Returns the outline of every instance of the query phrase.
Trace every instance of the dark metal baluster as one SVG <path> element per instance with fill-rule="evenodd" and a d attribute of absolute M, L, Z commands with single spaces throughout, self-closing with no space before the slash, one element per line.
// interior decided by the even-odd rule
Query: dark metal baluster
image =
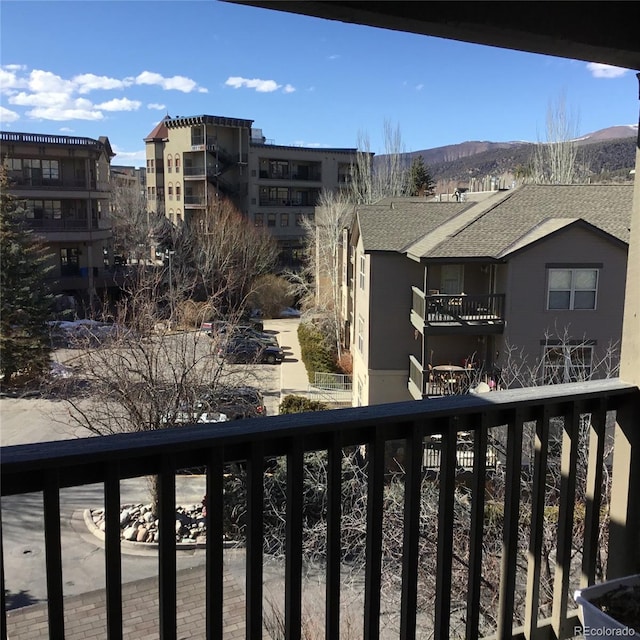
<path fill-rule="evenodd" d="M 341 503 L 342 469 L 342 449 L 340 445 L 340 431 L 336 430 L 333 434 L 331 445 L 328 451 L 327 496 L 328 505 L 327 510 L 327 574 L 326 597 L 326 615 L 325 636 L 326 640 L 339 640 L 340 634 L 340 603 L 341 581 Z"/>
<path fill-rule="evenodd" d="M 109 640 L 122 640 L 123 635 L 122 580 L 120 528 L 120 482 L 118 461 L 111 461 L 108 466 L 105 484 L 105 552 L 106 574 L 106 598 L 107 636 Z"/>
<path fill-rule="evenodd" d="M 300 437 L 293 441 L 292 448 L 287 456 L 286 552 L 285 579 L 285 640 L 299 640 L 301 636 L 302 617 L 301 612 L 302 586 L 302 549 L 303 527 L 303 489 L 304 475 L 303 454 Z"/>
<path fill-rule="evenodd" d="M 435 605 L 434 638 L 444 640 L 449 638 L 450 632 L 452 549 L 454 530 L 454 501 L 457 443 L 457 417 L 451 417 L 442 438 L 438 518 L 438 532 Z"/>
<path fill-rule="evenodd" d="M 519 518 L 522 446 L 523 434 L 523 424 L 522 411 L 517 409 L 513 418 L 509 420 L 506 459 L 504 516 L 503 539 L 503 545 L 500 582 L 497 636 L 498 640 L 512 638 L 514 599 L 516 576 L 516 565 L 518 546 L 518 532 Z"/>
<path fill-rule="evenodd" d="M 479 624 L 481 584 L 485 494 L 486 488 L 486 463 L 489 419 L 487 414 L 483 414 L 480 418 L 480 426 L 474 434 L 473 463 L 472 494 L 470 532 L 470 542 L 466 636 L 466 640 L 476 640 L 479 636 Z"/>
<path fill-rule="evenodd" d="M 423 447 L 423 441 L 420 428 L 414 424 L 406 441 L 406 458 L 407 462 L 405 482 L 404 509 L 403 544 L 402 582 L 401 603 L 400 634 L 401 640 L 414 640 L 416 636 L 417 587 L 418 587 L 417 573 L 419 553 L 419 536 L 421 493 L 421 470 Z"/>
<path fill-rule="evenodd" d="M 209 453 L 206 486 L 207 531 L 206 550 L 206 636 L 207 640 L 222 640 L 223 634 L 223 597 L 224 593 L 223 572 L 223 519 L 224 499 L 223 450 L 221 446 L 211 447 Z"/>
<path fill-rule="evenodd" d="M 367 472 L 368 476 L 367 497 L 367 542 L 365 578 L 364 623 L 364 638 L 375 639 L 379 637 L 380 621 L 381 558 L 382 554 L 383 493 L 384 489 L 384 453 L 385 443 L 380 434 L 380 430 L 375 430 L 374 435 L 367 446 Z"/>
<path fill-rule="evenodd" d="M 587 477 L 586 481 L 585 530 L 583 549 L 583 554 L 581 586 L 585 587 L 594 583 L 596 576 L 596 558 L 599 552 L 600 513 L 602 498 L 602 490 L 606 419 L 606 401 L 600 400 L 598 408 L 591 414 L 588 447 L 589 447 Z"/>
<path fill-rule="evenodd" d="M 63 583 L 60 523 L 60 510 L 59 477 L 57 471 L 53 470 L 45 473 L 45 484 L 43 489 L 46 568 L 47 598 L 49 629 L 49 639 L 58 640 L 65 637 L 64 624 Z"/>
<path fill-rule="evenodd" d="M 247 507 L 248 515 L 246 577 L 246 640 L 251 640 L 262 637 L 263 599 L 263 540 L 264 536 L 263 525 L 264 491 L 264 459 L 262 442 L 252 443 L 250 455 L 247 466 Z"/>
<path fill-rule="evenodd" d="M 578 439 L 580 415 L 579 407 L 574 403 L 569 412 L 564 415 L 564 423 L 562 449 L 560 491 L 558 519 L 556 563 L 553 593 L 552 625 L 558 638 L 571 636 L 567 621 L 567 607 L 570 571 L 573 529 L 573 522 L 576 486 L 576 471 L 578 448 Z"/>
<path fill-rule="evenodd" d="M 544 405 L 542 417 L 536 423 L 536 430 L 531 503 L 531 518 L 525 616 L 525 627 L 528 631 L 528 637 L 534 638 L 537 631 L 541 570 L 542 547 L 544 535 L 544 522 L 545 492 L 547 476 L 547 466 L 550 412 L 549 407 Z"/>
<path fill-rule="evenodd" d="M 175 467 L 169 457 L 164 457 L 162 461 L 161 472 L 158 478 L 159 518 L 159 622 L 160 636 L 161 640 L 177 640 L 177 626 L 176 603 L 177 598 L 176 575 L 177 566 L 176 559 L 175 506 Z"/>

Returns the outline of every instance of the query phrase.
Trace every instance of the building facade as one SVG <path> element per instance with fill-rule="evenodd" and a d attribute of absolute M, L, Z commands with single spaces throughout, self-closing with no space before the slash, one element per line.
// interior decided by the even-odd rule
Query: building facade
<path fill-rule="evenodd" d="M 195 214 L 205 212 L 220 198 L 229 198 L 253 225 L 264 228 L 279 241 L 283 263 L 295 264 L 304 245 L 304 219 L 312 217 L 321 191 L 338 189 L 348 183 L 351 164 L 355 162 L 356 149 L 321 149 L 274 145 L 264 137 L 261 130 L 253 128 L 253 120 L 202 115 L 186 117 L 165 117 L 145 139 L 147 163 L 147 197 L 149 211 L 163 212 L 175 226 L 187 221 Z"/>
<path fill-rule="evenodd" d="M 633 185 L 534 186 L 528 185 L 476 203 L 392 203 L 385 206 L 359 207 L 352 231 L 346 308 L 353 358 L 354 405 L 366 405 L 461 393 L 484 384 L 486 389 L 572 381 L 615 375 L 619 359 Z"/>
<path fill-rule="evenodd" d="M 48 250 L 52 291 L 87 301 L 99 291 L 113 285 L 113 274 L 110 269 L 109 252 L 112 233 L 109 216 L 110 196 L 110 164 L 113 154 L 108 138 L 93 139 L 78 137 L 10 132 L 0 132 L 2 162 L 7 170 L 9 192 L 22 203 L 28 225 L 42 240 Z"/>

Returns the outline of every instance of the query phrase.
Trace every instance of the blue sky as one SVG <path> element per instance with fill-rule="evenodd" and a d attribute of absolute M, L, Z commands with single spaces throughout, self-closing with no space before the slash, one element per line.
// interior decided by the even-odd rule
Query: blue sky
<path fill-rule="evenodd" d="M 580 135 L 610 126 L 638 124 L 637 85 L 634 72 L 553 57 L 517 52 L 294 15 L 210 0 L 109 0 L 58 1 L 0 0 L 0 116 L 2 130 L 109 138 L 117 154 L 113 164 L 144 164 L 144 138 L 163 116 L 208 114 L 249 119 L 275 144 L 323 147 L 356 147 L 360 133 L 369 137 L 372 151 L 384 152 L 384 121 L 399 129 L 406 152 L 474 140 L 544 140 L 547 109 L 563 97 Z"/>

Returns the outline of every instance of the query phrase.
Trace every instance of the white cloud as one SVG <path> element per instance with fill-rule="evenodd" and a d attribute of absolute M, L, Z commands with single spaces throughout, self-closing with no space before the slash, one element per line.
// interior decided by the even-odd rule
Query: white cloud
<path fill-rule="evenodd" d="M 332 60 L 336 60 L 340 58 L 341 56 L 338 54 L 333 54 L 327 57 L 329 58 L 326 59 Z"/>
<path fill-rule="evenodd" d="M 27 84 L 26 80 L 18 78 L 13 68 L 17 65 L 6 65 L 2 68 L 0 68 L 0 90 L 4 93 L 12 93 L 14 89 L 22 88 L 26 88 Z"/>
<path fill-rule="evenodd" d="M 4 107 L 0 105 L 0 122 L 7 123 L 14 122 L 20 119 L 19 114 Z"/>
<path fill-rule="evenodd" d="M 25 93 L 24 91 L 11 96 L 8 103 L 20 106 L 33 106 L 40 107 L 61 106 L 67 103 L 70 99 L 70 95 L 66 93 L 62 92 Z"/>
<path fill-rule="evenodd" d="M 76 108 L 38 107 L 26 113 L 31 118 L 57 121 L 74 120 L 89 120 L 93 121 L 102 120 L 104 116 L 102 112 L 90 109 Z"/>
<path fill-rule="evenodd" d="M 265 80 L 256 78 L 252 79 L 234 76 L 232 76 L 225 81 L 225 85 L 237 89 L 242 88 L 255 89 L 257 92 L 268 93 L 274 92 L 282 88 L 283 93 L 292 93 L 296 91 L 295 87 L 290 84 L 282 85 L 273 80 Z"/>
<path fill-rule="evenodd" d="M 424 88 L 424 84 L 420 83 L 421 84 L 416 85 L 415 89 L 418 91 L 420 91 Z"/>
<path fill-rule="evenodd" d="M 135 77 L 116 78 L 92 73 L 78 74 L 69 79 L 50 71 L 39 69 L 30 70 L 20 65 L 3 65 L 0 69 L 0 87 L 6 96 L 9 104 L 29 109 L 24 113 L 7 110 L 7 117 L 26 117 L 56 121 L 77 119 L 86 120 L 101 120 L 105 118 L 105 112 L 135 111 L 141 108 L 143 102 L 127 97 L 119 97 L 95 103 L 84 97 L 92 91 L 119 91 L 137 85 L 153 85 L 165 90 L 175 90 L 187 93 L 195 91 L 206 93 L 208 89 L 199 86 L 195 81 L 187 77 L 178 75 L 169 77 L 150 71 L 144 71 Z M 149 102 L 148 109 L 165 110 L 165 105 L 157 102 Z"/>
<path fill-rule="evenodd" d="M 594 78 L 605 78 L 607 79 L 620 77 L 626 74 L 629 70 L 600 63 L 587 63 L 587 68 Z"/>
<path fill-rule="evenodd" d="M 122 89 L 130 86 L 133 82 L 133 78 L 126 78 L 122 80 L 88 73 L 75 76 L 72 81 L 78 88 L 78 93 L 83 94 L 87 93 L 93 90 L 103 90 Z"/>
<path fill-rule="evenodd" d="M 61 132 L 66 133 L 72 133 L 74 130 L 72 128 L 68 127 L 61 127 L 60 130 Z"/>
<path fill-rule="evenodd" d="M 112 148 L 115 154 L 117 159 L 114 163 L 119 164 L 126 160 L 130 162 L 137 162 L 141 164 L 145 163 L 146 157 L 146 152 L 144 149 L 136 151 L 131 152 L 122 150 L 116 145 L 112 145 Z"/>
<path fill-rule="evenodd" d="M 226 80 L 225 85 L 230 86 L 236 89 L 244 87 L 247 88 L 254 89 L 258 92 L 273 92 L 278 90 L 281 86 L 273 80 L 252 79 L 248 79 L 240 77 L 230 77 Z"/>
<path fill-rule="evenodd" d="M 196 82 L 189 78 L 182 76 L 165 77 L 158 73 L 146 71 L 144 71 L 135 78 L 135 83 L 139 85 L 157 85 L 166 90 L 177 90 L 185 93 L 189 93 L 195 90 L 202 92 L 207 92 L 207 90 L 198 86 Z"/>
<path fill-rule="evenodd" d="M 74 89 L 74 82 L 64 79 L 60 76 L 51 72 L 42 70 L 32 70 L 29 76 L 29 81 L 28 86 L 31 91 L 39 93 L 44 92 L 65 93 L 70 94 Z"/>
<path fill-rule="evenodd" d="M 94 108 L 108 111 L 133 111 L 138 110 L 142 103 L 140 101 L 132 100 L 125 98 L 118 99 L 114 99 L 100 104 L 96 104 Z"/>

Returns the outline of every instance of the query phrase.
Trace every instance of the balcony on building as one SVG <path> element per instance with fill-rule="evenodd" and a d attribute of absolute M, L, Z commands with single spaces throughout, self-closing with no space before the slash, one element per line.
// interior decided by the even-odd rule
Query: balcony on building
<path fill-rule="evenodd" d="M 611 578 L 637 569 L 638 464 L 640 392 L 636 386 L 611 379 L 596 381 L 332 411 L 244 420 L 210 428 L 199 424 L 149 433 L 144 432 L 5 447 L 1 464 L 3 501 L 29 493 L 32 510 L 38 494 L 43 515 L 49 638 L 64 638 L 72 605 L 65 597 L 63 556 L 60 547 L 60 491 L 95 483 L 103 484 L 106 521 L 104 584 L 96 584 L 97 611 L 104 637 L 121 638 L 123 626 L 131 627 L 131 606 L 123 607 L 120 529 L 120 486 L 123 479 L 158 474 L 160 510 L 158 600 L 143 622 L 140 634 L 177 639 L 187 621 L 201 620 L 200 637 L 223 637 L 227 600 L 223 518 L 208 520 L 206 563 L 201 573 L 200 610 L 184 610 L 182 572 L 177 570 L 175 536 L 175 470 L 197 467 L 206 472 L 208 513 L 222 513 L 230 463 L 246 470 L 245 541 L 240 551 L 245 563 L 244 599 L 238 600 L 234 626 L 249 638 L 262 638 L 265 610 L 265 522 L 272 517 L 264 491 L 274 456 L 286 463 L 285 555 L 282 574 L 283 623 L 288 637 L 299 638 L 304 618 L 305 566 L 303 551 L 308 454 L 326 453 L 326 505 L 323 517 L 327 552 L 317 559 L 314 581 L 326 595 L 319 623 L 330 638 L 337 638 L 346 605 L 358 621 L 357 637 L 378 639 L 391 624 L 395 637 L 409 638 L 426 629 L 434 638 L 569 638 L 580 623 L 572 590 L 592 582 L 605 570 Z M 367 506 L 361 538 L 363 564 L 355 581 L 363 586 L 358 601 L 351 600 L 354 579 L 343 580 L 349 558 L 340 534 L 350 514 L 341 508 L 347 480 L 341 472 L 345 454 L 359 450 Z M 434 492 L 437 528 L 428 542 L 422 534 L 425 514 L 421 515 L 423 491 Z M 390 508 L 386 497 L 392 485 L 399 492 L 401 529 L 390 532 L 385 524 Z M 1 611 L 9 636 L 22 619 L 20 609 L 8 611 Z M 393 587 L 382 580 L 391 547 L 397 564 Z M 613 475 L 609 520 L 601 520 L 608 498 L 603 488 L 604 473 Z M 549 562 L 545 523 L 553 512 L 553 560 Z M 500 518 L 499 536 L 487 537 L 487 522 Z M 560 475 L 555 492 L 548 494 L 550 468 Z M 551 422 L 559 423 L 560 441 L 551 437 Z"/>
<path fill-rule="evenodd" d="M 411 321 L 414 327 L 424 335 L 468 334 L 472 333 L 483 335 L 502 333 L 504 325 L 505 294 L 495 291 L 506 269 L 505 265 L 484 264 L 478 263 L 454 264 L 433 264 L 425 266 L 425 287 L 412 287 Z"/>
<path fill-rule="evenodd" d="M 285 206 L 306 207 L 315 207 L 318 200 L 320 191 L 314 188 L 306 189 L 282 187 L 260 187 L 259 192 L 259 206 L 266 206 L 281 207 Z"/>
<path fill-rule="evenodd" d="M 291 160 L 260 158 L 259 163 L 259 178 L 273 180 L 296 181 L 322 182 L 322 162 L 303 162 Z"/>

